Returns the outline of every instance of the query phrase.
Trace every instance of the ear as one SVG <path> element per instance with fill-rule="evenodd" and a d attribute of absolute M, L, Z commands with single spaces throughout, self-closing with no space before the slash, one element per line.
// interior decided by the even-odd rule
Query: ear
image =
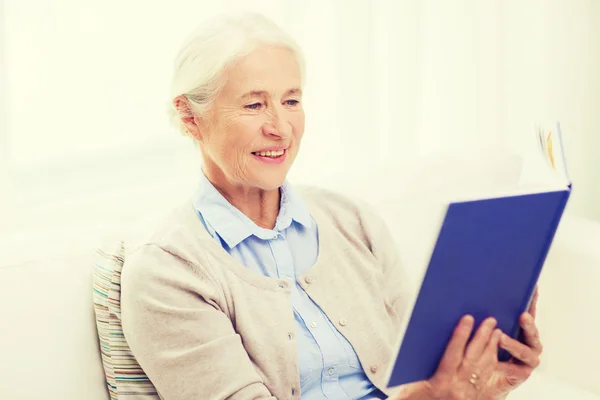
<path fill-rule="evenodd" d="M 193 109 L 189 101 L 185 96 L 182 95 L 177 97 L 172 101 L 179 115 L 180 120 L 184 125 L 190 134 L 197 140 L 202 142 L 203 137 L 202 136 L 203 131 L 201 128 L 201 118 L 195 114 Z"/>

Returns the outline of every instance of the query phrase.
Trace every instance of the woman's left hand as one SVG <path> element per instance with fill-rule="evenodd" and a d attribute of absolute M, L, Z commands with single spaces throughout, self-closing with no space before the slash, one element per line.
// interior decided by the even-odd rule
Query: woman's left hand
<path fill-rule="evenodd" d="M 520 323 L 523 330 L 525 341 L 525 345 L 503 333 L 499 346 L 509 352 L 512 356 L 511 360 L 504 362 L 499 362 L 484 391 L 482 397 L 487 400 L 492 400 L 505 399 L 508 394 L 528 379 L 535 368 L 537 368 L 540 362 L 539 358 L 542 352 L 543 347 L 539 337 L 539 333 L 535 323 L 536 309 L 538 297 L 538 289 L 536 289 L 529 311 L 524 313 L 520 319 Z"/>

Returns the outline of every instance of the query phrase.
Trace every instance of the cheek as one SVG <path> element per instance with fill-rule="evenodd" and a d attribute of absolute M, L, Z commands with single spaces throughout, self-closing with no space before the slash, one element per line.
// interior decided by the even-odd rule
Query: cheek
<path fill-rule="evenodd" d="M 221 132 L 222 136 L 219 146 L 220 157 L 226 165 L 233 169 L 230 173 L 238 174 L 239 170 L 243 170 L 251 157 L 250 152 L 253 148 L 253 145 L 256 140 L 256 132 L 260 130 L 260 124 L 254 119 L 240 117 L 229 121 L 224 124 Z"/>
<path fill-rule="evenodd" d="M 222 132 L 223 132 L 223 138 L 222 145 L 227 151 L 236 150 L 243 151 L 246 149 L 250 148 L 257 131 L 259 131 L 261 125 L 257 118 L 248 118 L 240 117 L 225 122 Z"/>
<path fill-rule="evenodd" d="M 303 135 L 305 127 L 305 119 L 304 112 L 298 114 L 293 116 L 290 120 L 290 122 L 292 126 L 294 135 L 297 139 L 301 139 Z"/>

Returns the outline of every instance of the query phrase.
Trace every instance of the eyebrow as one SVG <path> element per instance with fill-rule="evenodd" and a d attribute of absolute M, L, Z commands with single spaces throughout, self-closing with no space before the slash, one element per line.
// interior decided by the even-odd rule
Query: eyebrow
<path fill-rule="evenodd" d="M 268 94 L 268 92 L 263 90 L 252 90 L 242 95 L 241 98 L 245 98 L 259 96 L 264 96 Z M 287 90 L 284 94 L 284 96 L 293 95 L 295 94 L 300 95 L 302 94 L 302 90 L 299 88 L 292 88 Z"/>

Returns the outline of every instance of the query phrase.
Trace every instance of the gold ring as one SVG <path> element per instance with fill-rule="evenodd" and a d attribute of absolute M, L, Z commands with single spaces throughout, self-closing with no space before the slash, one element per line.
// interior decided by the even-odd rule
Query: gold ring
<path fill-rule="evenodd" d="M 475 386 L 479 378 L 477 374 L 473 373 L 470 378 L 469 382 Z"/>

